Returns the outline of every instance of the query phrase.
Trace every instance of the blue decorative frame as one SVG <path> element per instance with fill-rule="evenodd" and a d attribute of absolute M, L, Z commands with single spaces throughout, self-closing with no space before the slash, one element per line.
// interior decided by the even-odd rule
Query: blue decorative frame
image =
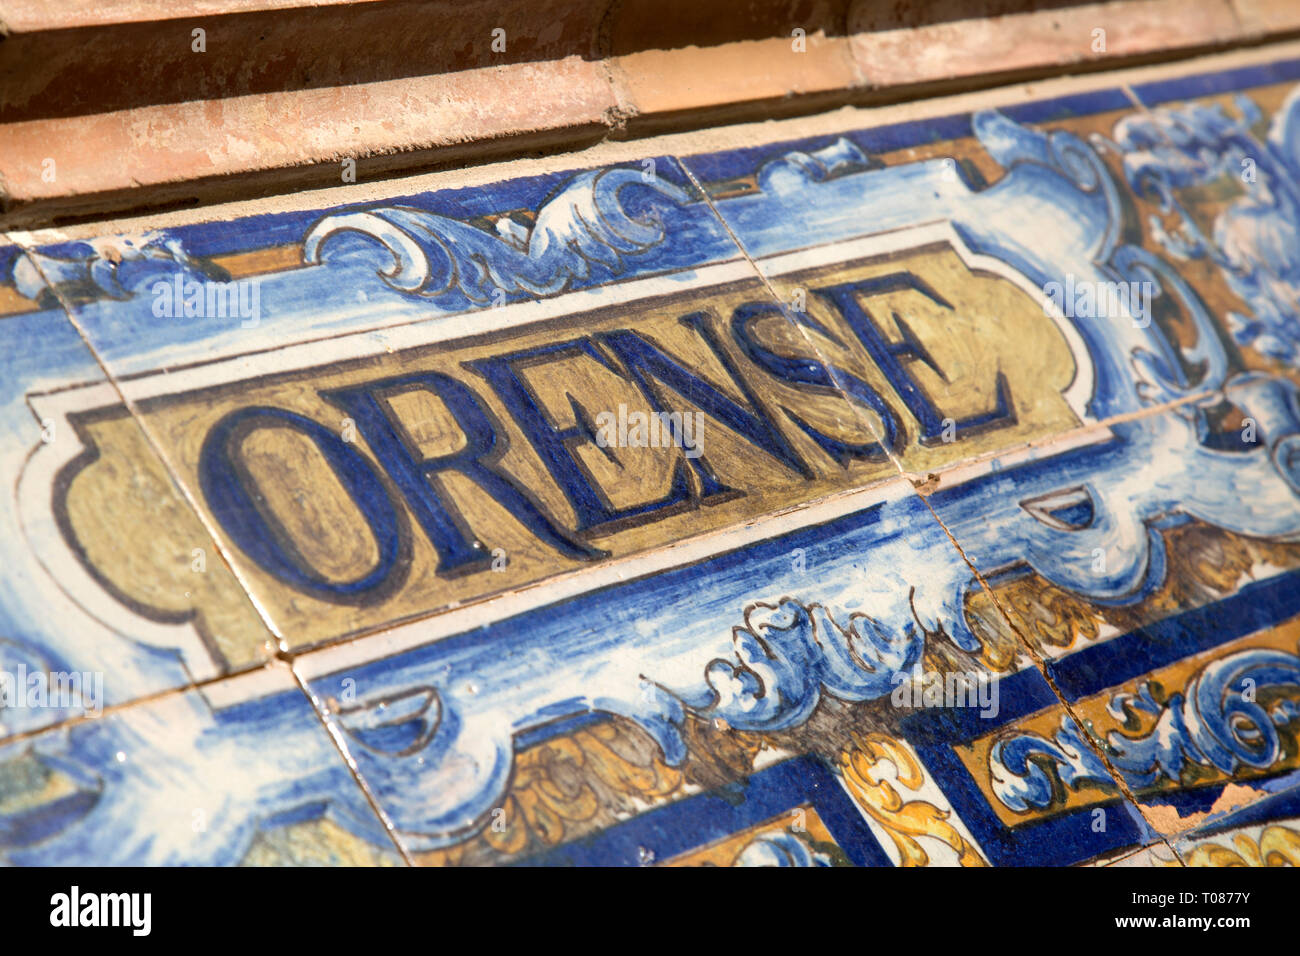
<path fill-rule="evenodd" d="M 1072 320 L 1093 373 L 1087 416 L 1099 425 L 1094 443 L 1058 454 L 1025 453 L 934 497 L 932 502 L 979 567 L 1028 567 L 1061 587 L 1102 602 L 1139 602 L 1164 579 L 1159 524 L 1187 515 L 1239 533 L 1281 539 L 1300 537 L 1300 401 L 1292 380 L 1259 374 L 1237 375 L 1214 321 L 1169 261 L 1123 241 L 1121 193 L 1097 150 L 1139 151 L 1136 127 L 1109 145 L 1027 127 L 1008 109 L 819 141 L 675 161 L 591 171 L 336 211 L 309 222 L 301 213 L 175 230 L 123 245 L 65 243 L 11 257 L 14 284 L 29 295 L 57 295 L 118 378 L 247 350 L 249 339 L 211 321 L 161 330 L 143 305 L 160 274 L 215 277 L 206 257 L 259 233 L 303 242 L 303 267 L 262 277 L 267 316 L 251 350 L 355 328 L 382 313 L 388 322 L 436 321 L 489 305 L 497 289 L 512 303 L 653 275 L 686 283 L 703 265 L 740 259 L 715 209 L 762 271 L 813 233 L 822 245 L 944 221 L 967 252 L 1003 263 L 1036 288 L 1070 274 L 1092 282 L 1151 281 L 1198 333 L 1195 345 L 1178 351 L 1157 326 L 1124 314 L 1113 321 Z M 446 846 L 481 824 L 508 784 L 515 741 L 564 717 L 596 711 L 622 715 L 649 732 L 672 762 L 684 756 L 679 729 L 688 712 L 758 731 L 796 726 L 827 692 L 846 700 L 876 700 L 917 669 L 925 641 L 948 641 L 964 652 L 978 648 L 963 615 L 972 575 L 922 501 L 904 486 L 867 490 L 839 513 L 775 525 L 735 551 L 542 606 L 419 646 L 423 624 L 408 625 L 399 638 L 415 648 L 356 666 L 309 665 L 311 687 L 323 699 L 345 678 L 364 689 L 360 703 L 329 716 L 404 843 L 416 850 Z M 31 821 L 0 820 L 0 844 L 15 861 L 57 849 L 64 859 L 231 862 L 258 826 L 315 811 L 336 813 L 369 839 L 380 839 L 354 788 L 325 763 L 315 722 L 278 719 L 302 703 L 296 691 L 224 708 L 169 731 L 166 758 L 205 779 L 276 744 L 242 773 L 218 776 L 230 798 L 209 839 L 185 848 L 131 841 L 148 800 L 168 799 L 166 790 L 143 795 L 126 775 L 104 772 L 133 727 L 128 716 L 3 745 L 0 757 L 21 751 L 95 783 L 96 808 L 69 804 L 35 843 Z M 101 379 L 61 326 L 10 382 L 3 422 L 7 436 L 28 425 L 27 394 Z M 970 134 L 1007 172 L 992 186 L 969 182 L 942 159 L 882 168 L 862 142 L 885 147 Z M 52 635 L 12 589 L 2 605 L 28 646 L 4 651 L 78 665 L 78 637 Z M 945 791 L 995 861 L 1026 862 L 1024 842 L 1009 842 L 985 820 L 990 810 L 957 776 Z M 1259 423 L 1261 441 L 1249 447 L 1210 447 L 1203 401 L 1226 396 Z M 124 643 L 122 673 L 171 687 L 182 669 L 167 648 Z M 1077 488 L 1087 491 L 1090 519 L 1079 527 L 1053 525 L 1019 503 Z M 706 203 L 686 169 L 703 178 L 752 173 L 758 189 Z M 1104 92 L 1063 104 L 1017 108 L 1023 120 L 1115 107 L 1115 96 Z M 1300 110 L 1294 97 L 1275 120 L 1276 142 L 1297 143 Z M 1227 151 L 1240 129 L 1208 124 L 1199 145 Z M 468 219 L 536 209 L 530 224 L 511 218 L 493 234 Z M 0 336 L 30 335 L 48 316 L 0 321 Z M 1135 826 L 1111 831 L 1093 851 L 1145 838 Z M 1168 182 L 1170 166 L 1145 161 L 1138 184 Z M 932 771 L 951 762 L 941 747 L 926 744 L 921 755 Z M 794 570 L 787 556 L 804 549 L 816 579 Z M 1275 306 L 1239 287 L 1259 319 Z M 1178 408 L 1119 421 L 1112 419 L 1171 403 Z M 1105 575 L 1090 571 L 1097 549 L 1109 558 Z M 240 707 L 279 717 L 248 724 Z M 137 735 L 130 746 L 156 750 L 163 742 Z M 908 726 L 924 735 L 934 731 L 928 715 Z M 673 604 L 690 594 L 691 614 Z M 1073 826 L 1071 814 L 1047 826 Z"/>

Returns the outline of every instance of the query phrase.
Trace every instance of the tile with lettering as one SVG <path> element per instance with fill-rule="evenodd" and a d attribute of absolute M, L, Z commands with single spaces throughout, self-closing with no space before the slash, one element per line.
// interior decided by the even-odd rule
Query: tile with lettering
<path fill-rule="evenodd" d="M 20 264 L 15 281 L 0 285 L 0 478 L 7 501 L 0 514 L 0 738 L 260 664 L 274 651 L 270 634 L 195 513 L 138 426 L 125 416 L 121 399 L 58 304 Z M 115 445 L 98 445 L 103 419 L 93 416 L 71 422 L 63 416 L 68 395 L 92 395 L 108 417 L 119 416 Z M 17 247 L 0 244 L 0 274 L 21 261 Z"/>
<path fill-rule="evenodd" d="M 1098 91 L 1062 104 L 1032 104 L 683 159 L 807 332 L 815 360 L 835 379 L 917 483 L 980 572 L 999 589 L 1020 587 L 1003 602 L 1039 652 L 1057 653 L 1096 633 L 1069 617 L 1059 592 L 1073 592 L 1108 608 L 1143 606 L 1151 617 L 1235 592 L 1244 576 L 1266 577 L 1294 564 L 1293 540 L 1300 517 L 1296 389 L 1287 372 L 1246 366 L 1223 333 L 1222 304 L 1199 294 L 1183 275 L 1188 257 L 1155 240 L 1140 215 L 1154 201 L 1117 142 L 1165 143 L 1154 131 L 1139 137 L 1137 125 L 1148 120 L 1117 91 Z M 1276 107 L 1271 143 L 1284 143 L 1290 99 L 1269 88 Z M 830 281 L 810 265 L 853 260 L 856 271 Z M 1284 237 L 1289 207 L 1281 199 L 1274 220 Z M 1204 148 L 1207 156 L 1235 154 L 1227 141 Z M 942 235 L 939 253 L 927 253 L 924 240 Z M 1262 246 L 1254 253 L 1260 269 L 1272 268 Z M 1262 75 L 1276 78 L 1284 66 L 1266 65 Z"/>
<path fill-rule="evenodd" d="M 286 666 L 278 665 L 224 679 L 206 687 L 167 695 L 0 744 L 0 862 L 12 865 L 401 865 L 403 861 L 384 826 Z"/>
<path fill-rule="evenodd" d="M 1226 688 L 1217 704 L 1225 727 L 1206 730 L 1214 704 L 1147 690 L 1151 722 L 1130 716 L 1113 731 L 1083 706 L 1067 678 L 1095 659 L 1107 684 L 1162 652 L 1172 665 L 1240 634 L 1280 627 L 1291 616 L 1300 518 L 1300 409 L 1291 362 L 1243 358 L 1223 296 L 1203 295 L 1193 257 L 1157 229 L 1152 210 L 1169 213 L 1171 200 L 1140 172 L 1156 176 L 1153 154 L 1179 173 L 1169 147 L 1184 119 L 1156 120 L 1123 104 L 1123 94 L 1100 92 L 1076 99 L 1072 111 L 1042 104 L 827 136 L 683 159 L 805 331 L 809 358 L 837 383 L 922 493 L 991 590 L 970 592 L 970 624 L 986 662 L 996 667 L 1028 648 L 1044 658 L 1067 699 L 1006 745 L 1002 756 L 1034 754 L 1051 772 L 1022 784 L 1045 787 L 1069 806 L 1087 805 L 1079 790 L 1116 787 L 1107 760 L 1143 798 L 1143 812 L 1158 834 L 1177 834 L 1187 813 L 1210 812 L 1215 799 L 1245 799 L 1233 781 L 1288 772 L 1293 711 L 1289 664 L 1270 659 L 1271 709 L 1249 712 L 1262 726 L 1248 744 L 1231 736 L 1245 715 Z M 1286 159 L 1268 167 L 1278 185 L 1262 222 L 1239 209 L 1235 269 L 1251 256 L 1256 277 L 1283 276 L 1270 290 L 1285 300 L 1285 255 L 1296 220 Z M 1180 143 L 1201 163 L 1236 163 L 1244 144 L 1226 135 Z M 1270 151 L 1286 151 L 1291 94 L 1271 87 Z M 1117 688 L 1091 703 L 1107 714 L 1138 693 Z M 995 759 L 994 738 L 985 737 L 970 752 L 980 765 Z M 1210 739 L 1170 739 L 1182 720 Z M 996 776 L 1008 787 L 1022 785 L 1005 765 Z"/>
<path fill-rule="evenodd" d="M 903 469 L 922 477 L 971 459 L 986 458 L 1066 433 L 1082 425 L 1219 389 L 1226 369 L 1213 363 L 1213 322 L 1187 289 L 1175 266 L 1126 241 L 1142 198 L 1128 195 L 1119 157 L 1096 140 L 1139 112 L 1126 93 L 1112 89 L 871 129 L 846 128 L 843 116 L 826 121 L 835 131 L 806 139 L 682 158 L 805 334 L 801 353 L 773 350 L 770 366 L 781 360 L 835 382 Z M 1180 352 L 1151 316 L 1181 307 L 1189 311 L 1190 343 Z"/>
<path fill-rule="evenodd" d="M 1165 858 L 1204 827 L 1284 825 L 1295 750 L 1295 574 L 1300 572 L 1300 401 L 1285 362 L 1252 360 L 1233 339 L 1220 299 L 1196 286 L 1207 264 L 1162 241 L 1150 218 L 1168 205 L 1131 172 L 1143 115 L 1126 91 L 1104 90 L 868 130 L 828 117 L 826 136 L 360 202 L 261 215 L 78 242 L 28 235 L 8 268 L 33 298 L 61 303 L 109 380 L 62 383 L 38 414 L 77 439 L 63 458 L 65 507 L 90 523 L 133 487 L 121 464 L 152 448 L 273 630 L 317 713 L 242 676 L 206 685 L 205 717 L 193 740 L 262 739 L 261 714 L 285 722 L 266 759 L 328 730 L 382 816 L 382 839 L 311 742 L 249 801 L 235 798 L 220 859 L 308 862 L 399 853 L 417 864 L 832 865 L 1061 865 Z M 142 533 L 81 564 L 131 566 L 154 542 Z M 191 617 L 213 614 L 200 594 Z"/>
<path fill-rule="evenodd" d="M 361 204 L 31 248 L 19 262 L 65 304 L 286 648 L 302 649 L 371 632 L 705 534 L 731 531 L 764 515 L 894 476 L 885 452 L 831 384 L 772 376 L 764 364 L 795 332 L 705 201 L 672 160 L 662 159 Z M 83 464 L 114 453 L 138 427 L 122 408 L 87 390 L 66 390 L 61 415 L 84 436 Z M 85 468 L 80 488 L 106 495 L 107 470 Z"/>

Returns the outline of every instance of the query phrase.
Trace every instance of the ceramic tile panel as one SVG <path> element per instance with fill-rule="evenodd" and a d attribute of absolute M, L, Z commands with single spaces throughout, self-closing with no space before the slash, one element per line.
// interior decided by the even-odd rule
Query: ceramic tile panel
<path fill-rule="evenodd" d="M 1181 840 L 1198 830 L 1220 828 L 1248 813 L 1263 821 L 1290 804 L 1285 796 L 1300 777 L 1300 763 L 1296 760 L 1297 702 L 1300 697 L 1300 610 L 1295 606 L 1296 572 L 1250 584 L 1215 605 L 1190 609 L 1053 662 L 1050 670 L 1075 719 L 1085 725 L 1106 756 L 1106 767 L 1085 760 L 1075 769 L 1079 776 L 1120 774 L 1154 828 Z M 1026 740 L 1064 742 L 1044 725 L 1025 729 Z"/>
<path fill-rule="evenodd" d="M 1294 807 L 1300 496 L 1296 381 L 1284 358 L 1245 347 L 1206 277 L 1222 264 L 1185 253 L 1152 223 L 1173 208 L 1136 173 L 1140 158 L 1171 143 L 1139 85 L 872 128 L 838 115 L 801 126 L 826 132 L 723 152 L 696 152 L 384 198 L 281 209 L 80 242 L 29 234 L 4 264 L 25 298 L 51 309 L 88 372 L 63 375 L 47 416 L 78 439 L 63 492 L 87 522 L 134 492 L 127 468 L 146 459 L 176 486 L 279 642 L 275 687 L 242 675 L 47 731 L 104 755 L 94 735 L 126 726 L 151 745 L 150 707 L 190 708 L 195 717 L 155 745 L 209 773 L 265 738 L 266 754 L 232 778 L 219 850 L 187 849 L 225 862 L 410 862 L 427 865 L 1176 865 L 1193 862 L 1199 842 L 1252 839 L 1260 859 L 1275 859 Z M 179 519 L 168 517 L 82 563 L 130 570 Z M 188 784 L 161 772 L 125 778 L 125 802 L 180 797 Z M 23 834 L 60 818 L 13 785 Z M 215 613 L 207 594 L 194 596 L 193 618 Z M 78 596 L 124 603 L 98 583 Z"/>
<path fill-rule="evenodd" d="M 1217 814 L 1259 797 L 1265 781 L 1294 771 L 1297 677 L 1297 523 L 1300 513 L 1286 458 L 1271 453 L 1265 443 L 1218 442 L 1202 407 L 1191 403 L 1085 430 L 1063 442 L 1039 447 L 1017 465 L 972 469 L 976 477 L 932 494 L 928 500 L 989 587 L 995 607 L 974 609 L 973 628 L 990 647 L 1026 648 L 1041 661 L 1063 699 L 1056 718 L 1086 728 L 1095 746 L 1080 749 L 1078 735 L 1056 727 L 1047 716 L 1023 728 L 1022 747 L 1063 759 L 1060 781 L 1068 793 L 1081 781 L 1111 780 L 1117 773 L 1157 832 L 1176 837 L 1204 814 Z M 1266 410 L 1286 380 L 1258 378 L 1256 387 L 1230 390 L 1230 400 Z"/>
<path fill-rule="evenodd" d="M 911 485 L 901 480 L 760 522 L 739 536 L 609 576 L 600 589 L 573 595 L 539 589 L 302 657 L 295 662 L 409 854 L 424 864 L 503 862 L 621 864 L 752 859 L 877 865 L 1071 863 L 1158 839 L 1114 784 L 1098 781 L 1085 802 L 1052 801 L 1036 771 L 1008 758 L 1007 770 L 980 746 L 1022 714 L 1060 706 L 1043 677 L 1020 654 L 997 670 L 984 661 L 964 609 L 980 585 Z M 1018 786 L 999 776 L 1027 775 Z"/>
<path fill-rule="evenodd" d="M 1133 85 L 1134 94 L 1148 110 L 1114 129 L 1115 148 L 1124 155 L 1126 179 L 1132 189 L 1151 198 L 1156 206 L 1148 222 L 1148 246 L 1179 263 L 1180 271 L 1218 320 L 1222 341 L 1236 367 L 1295 376 L 1300 353 L 1296 332 L 1296 228 L 1300 166 L 1295 144 L 1300 118 L 1300 61 L 1291 60 L 1213 73 L 1204 72 Z"/>
<path fill-rule="evenodd" d="M 1177 837 L 1196 813 L 1217 813 L 1257 796 L 1232 789 L 1289 772 L 1294 691 L 1284 655 L 1296 653 L 1284 624 L 1292 615 L 1300 510 L 1295 450 L 1300 423 L 1293 364 L 1280 354 L 1261 360 L 1232 338 L 1231 304 L 1196 271 L 1242 274 L 1242 262 L 1204 261 L 1160 230 L 1161 216 L 1178 208 L 1158 177 L 1183 172 L 1170 148 L 1189 121 L 1150 114 L 1151 88 L 1138 88 L 1144 102 L 1120 90 L 1092 93 L 1065 104 L 1034 104 L 882 129 L 843 130 L 799 141 L 684 158 L 805 334 L 808 346 L 910 477 L 989 589 L 970 591 L 969 621 L 985 662 L 997 669 L 1025 651 L 1041 661 L 1063 698 L 1010 735 L 984 737 L 967 758 L 997 763 L 995 747 L 1054 766 L 1042 779 L 1019 782 L 1004 766 L 998 777 L 1072 807 L 1086 805 L 1089 788 L 1119 786 L 1136 795 L 1155 834 Z M 1150 668 L 1154 659 L 1188 668 L 1230 638 L 1256 632 L 1279 633 L 1269 703 L 1250 714 L 1263 724 L 1257 738 L 1235 723 L 1247 718 L 1224 685 L 1222 701 L 1186 700 Z M 1242 214 L 1234 255 L 1252 258 L 1280 309 L 1273 324 L 1291 330 L 1286 260 L 1296 215 L 1286 197 L 1293 175 L 1280 159 L 1267 169 L 1276 187 L 1264 226 Z M 1273 82 L 1261 95 L 1272 116 L 1271 151 L 1284 152 L 1293 68 L 1270 64 L 1212 82 L 1207 89 Z M 1209 166 L 1239 159 L 1225 132 L 1219 140 L 1179 141 L 1184 153 Z M 1221 679 L 1264 651 L 1209 668 Z M 1074 679 L 1098 661 L 1086 699 Z M 1121 685 L 1124 673 L 1143 677 L 1145 692 Z M 1197 83 L 1175 80 L 1164 89 L 1201 91 Z M 1208 676 L 1185 692 L 1210 694 Z M 750 170 L 747 190 L 710 185 L 742 181 Z M 972 294 L 974 276 L 994 283 Z M 1201 735 L 1182 740 L 1173 727 Z"/>
<path fill-rule="evenodd" d="M 287 667 L 278 665 L 192 690 L 172 694 L 0 743 L 0 862 L 12 865 L 132 866 L 197 865 L 402 865 L 388 832 Z"/>
<path fill-rule="evenodd" d="M 58 303 L 35 290 L 17 247 L 0 243 L 0 273 L 13 277 L 0 287 L 0 465 L 6 503 L 0 509 L 3 574 L 0 583 L 0 739 L 261 664 L 275 651 L 269 632 L 196 515 Z M 72 422 L 64 416 L 70 394 L 93 395 L 99 414 Z M 106 428 L 116 429 L 118 443 L 95 454 L 96 436 Z"/>
<path fill-rule="evenodd" d="M 1057 717 L 1086 728 L 1096 747 L 1079 749 L 1077 734 L 1056 728 L 1048 717 L 1023 727 L 1022 746 L 1066 759 L 1060 778 L 1068 793 L 1076 782 L 1121 778 L 1156 831 L 1174 838 L 1201 819 L 1261 798 L 1274 778 L 1294 772 L 1297 687 L 1297 605 L 1296 491 L 1281 460 L 1260 443 L 1217 446 L 1198 406 L 1187 405 L 1090 429 L 1063 451 L 1046 445 L 1019 467 L 993 470 L 958 487 L 941 490 L 928 499 L 991 589 L 997 613 L 979 612 L 975 630 L 991 644 L 1033 648 L 1064 698 Z M 1262 409 L 1273 390 L 1239 389 L 1229 396 Z"/>
<path fill-rule="evenodd" d="M 779 339 L 794 333 L 707 203 L 671 159 L 659 157 L 623 166 L 552 174 L 488 186 L 77 242 L 30 246 L 20 263 L 64 303 L 287 649 L 295 650 L 356 636 L 708 532 L 734 528 L 763 515 L 893 476 L 887 457 L 829 384 L 797 390 L 761 379 L 753 358 L 734 343 L 727 322 L 733 315 Z M 120 444 L 115 418 L 93 437 L 92 450 Z M 77 421 L 101 415 L 94 394 L 66 412 Z"/>

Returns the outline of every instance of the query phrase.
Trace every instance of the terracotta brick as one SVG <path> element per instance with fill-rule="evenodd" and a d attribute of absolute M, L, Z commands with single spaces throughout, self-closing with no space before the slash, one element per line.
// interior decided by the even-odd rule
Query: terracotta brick
<path fill-rule="evenodd" d="M 119 18 L 107 23 L 96 7 L 86 10 L 86 22 L 66 23 L 70 12 L 44 20 L 20 15 L 23 30 L 9 22 L 11 0 L 0 0 L 0 22 L 8 23 L 8 36 L 0 48 L 0 122 L 106 112 L 147 105 L 369 83 L 497 66 L 557 60 L 569 56 L 597 60 L 597 37 L 607 0 L 531 3 L 526 0 L 446 0 L 343 4 L 303 8 L 289 0 L 278 0 L 279 9 L 246 10 L 272 3 L 199 3 L 166 8 L 147 20 L 130 19 L 131 10 L 145 5 L 135 0 Z M 194 51 L 193 30 L 203 30 L 203 52 Z M 496 29 L 504 30 L 504 49 L 493 47 Z M 222 14 L 201 12 L 216 7 L 233 8 Z M 32 1 L 22 0 L 20 14 Z"/>
<path fill-rule="evenodd" d="M 806 38 L 806 53 L 793 53 L 790 38 L 733 43 L 711 48 L 691 47 L 673 51 L 649 50 L 617 58 L 613 74 L 620 104 L 644 122 L 654 117 L 663 120 L 688 111 L 715 111 L 707 114 L 716 120 L 718 112 L 747 112 L 757 104 L 812 94 L 834 92 L 854 87 L 857 80 L 844 38 L 829 38 L 819 33 Z"/>
<path fill-rule="evenodd" d="M 1300 4 L 1293 0 L 1232 0 L 1232 5 L 1240 22 L 1243 33 L 1249 36 L 1255 36 L 1272 33 L 1300 30 Z"/>
<path fill-rule="evenodd" d="M 561 60 L 467 70 L 450 74 L 323 89 L 312 89 L 151 106 L 108 113 L 17 122 L 0 126 L 0 179 L 8 196 L 7 224 L 18 225 L 74 208 L 120 209 L 140 201 L 127 194 L 147 191 L 152 204 L 214 199 L 224 178 L 240 175 L 257 183 L 283 177 L 290 185 L 339 184 L 341 159 L 356 158 L 358 177 L 462 157 L 467 146 L 479 151 L 510 140 L 527 147 L 557 142 L 580 145 L 604 133 L 615 102 L 600 64 L 569 57 Z M 42 178 L 46 158 L 55 160 L 53 181 Z"/>
<path fill-rule="evenodd" d="M 759 104 L 769 105 L 788 99 L 851 89 L 859 83 L 845 33 L 846 3 L 829 0 L 794 0 L 784 4 L 742 3 L 728 8 L 726 17 L 718 17 L 710 5 L 686 0 L 672 0 L 665 4 L 627 4 L 614 6 L 607 28 L 612 75 L 622 108 L 632 116 L 631 122 L 646 125 L 691 111 L 716 119 L 722 113 L 742 113 Z"/>
<path fill-rule="evenodd" d="M 883 8 L 876 0 L 857 0 L 849 13 L 850 42 L 859 69 L 870 85 L 880 87 L 927 83 L 961 77 L 1032 70 L 1173 49 L 1229 43 L 1241 34 L 1229 0 L 1207 0 L 1195 4 L 1180 0 L 1140 0 L 1043 9 L 1022 0 L 985 0 L 978 4 L 947 0 L 927 6 L 922 13 Z M 1095 29 L 1105 30 L 1105 50 L 1094 50 Z"/>

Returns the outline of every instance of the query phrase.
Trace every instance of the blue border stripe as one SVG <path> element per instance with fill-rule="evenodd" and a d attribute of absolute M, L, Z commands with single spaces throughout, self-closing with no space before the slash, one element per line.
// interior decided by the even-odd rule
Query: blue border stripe
<path fill-rule="evenodd" d="M 985 735 L 1024 716 L 1059 705 L 1059 700 L 1036 670 L 1025 670 L 1001 679 L 998 684 L 999 711 L 996 717 L 981 718 L 977 708 L 959 708 L 937 711 L 917 711 L 902 722 L 903 733 L 991 863 L 1000 866 L 1056 866 L 1077 863 L 1120 848 L 1142 844 L 1151 840 L 1135 808 L 1119 795 L 1089 806 L 1009 828 L 989 805 L 989 801 L 953 748 Z M 1094 832 L 1094 809 L 1106 809 L 1106 830 Z"/>
<path fill-rule="evenodd" d="M 1277 61 L 1272 66 L 1276 82 L 1285 82 L 1300 79 L 1300 59 Z"/>
<path fill-rule="evenodd" d="M 1193 655 L 1274 626 L 1300 614 L 1300 568 L 1251 584 L 1229 597 L 1212 604 L 1175 614 L 1126 634 L 1086 648 L 1048 664 L 1056 684 L 1071 702 L 1089 696 Z"/>
<path fill-rule="evenodd" d="M 811 804 L 847 857 L 857 866 L 888 866 L 893 865 L 834 776 L 820 758 L 809 756 L 792 759 L 753 775 L 748 780 L 693 797 L 642 814 L 585 839 L 566 844 L 517 865 L 638 866 L 642 847 L 654 852 L 656 860 L 663 861 L 727 837 L 806 804 Z"/>
<path fill-rule="evenodd" d="M 1118 87 L 1069 95 L 1046 100 L 1039 100 L 1027 103 L 998 107 L 1000 113 L 1020 123 L 1044 123 L 1114 111 L 1135 109 L 1135 103 Z"/>
<path fill-rule="evenodd" d="M 1218 72 L 1179 77 L 1137 85 L 1132 88 L 1144 105 L 1152 106 L 1174 101 L 1190 99 L 1282 82 L 1284 78 L 1274 71 L 1275 64 L 1266 64 Z"/>

